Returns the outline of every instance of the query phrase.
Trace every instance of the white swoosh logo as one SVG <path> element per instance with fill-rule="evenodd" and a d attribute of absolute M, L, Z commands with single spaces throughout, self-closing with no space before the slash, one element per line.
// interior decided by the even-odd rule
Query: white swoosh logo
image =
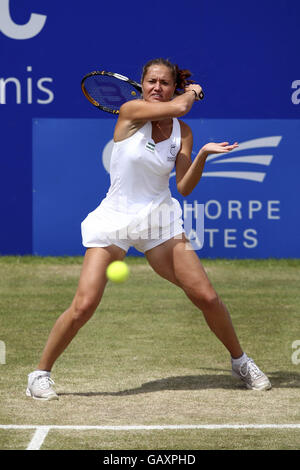
<path fill-rule="evenodd" d="M 273 155 L 268 154 L 237 156 L 232 157 L 231 155 L 235 152 L 239 152 L 245 150 L 261 148 L 274 148 L 278 146 L 283 136 L 270 136 L 268 137 L 254 139 L 240 143 L 238 148 L 234 149 L 230 153 L 216 154 L 209 155 L 206 161 L 210 163 L 210 165 L 214 164 L 251 164 L 268 166 L 272 163 Z M 213 171 L 203 172 L 202 177 L 215 177 L 239 179 L 263 183 L 267 172 L 253 171 L 242 171 Z"/>
<path fill-rule="evenodd" d="M 234 149 L 230 153 L 214 154 L 209 155 L 206 162 L 209 162 L 209 166 L 217 164 L 252 164 L 265 166 L 269 166 L 273 159 L 273 155 L 269 154 L 235 156 L 231 157 L 233 153 L 239 152 L 245 150 L 261 148 L 276 148 L 280 143 L 283 136 L 270 136 L 261 138 L 254 139 L 240 143 L 238 148 Z M 211 171 L 203 172 L 202 177 L 213 177 L 239 179 L 263 183 L 267 172 L 259 171 L 241 171 Z M 105 169 L 109 172 L 110 157 L 113 143 L 111 140 L 106 146 L 103 152 L 102 159 Z M 174 177 L 176 174 L 175 170 L 170 174 L 170 178 Z M 196 152 L 191 152 L 196 156 Z"/>
<path fill-rule="evenodd" d="M 239 144 L 239 147 L 231 151 L 230 154 L 243 150 L 254 149 L 252 148 L 273 147 L 277 147 L 279 144 L 282 138 L 282 136 L 272 136 L 270 137 L 266 137 L 250 140 Z M 216 158 L 221 155 L 225 155 L 223 154 L 213 154 L 208 157 L 206 161 L 209 161 Z"/>

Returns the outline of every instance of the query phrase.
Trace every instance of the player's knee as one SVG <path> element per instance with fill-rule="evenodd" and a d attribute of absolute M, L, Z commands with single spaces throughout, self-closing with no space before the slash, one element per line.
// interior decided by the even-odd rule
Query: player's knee
<path fill-rule="evenodd" d="M 218 296 L 215 291 L 210 291 L 212 292 L 207 292 L 199 294 L 198 300 L 201 310 L 211 311 L 215 309 L 219 304 L 220 300 Z"/>
<path fill-rule="evenodd" d="M 220 300 L 217 294 L 212 287 L 205 289 L 197 284 L 186 289 L 186 293 L 191 300 L 202 310 L 212 310 L 219 304 Z"/>
<path fill-rule="evenodd" d="M 72 305 L 72 322 L 74 327 L 79 328 L 85 324 L 95 311 L 97 307 L 97 302 L 92 298 L 88 296 L 79 296 L 75 298 L 75 299 Z"/>

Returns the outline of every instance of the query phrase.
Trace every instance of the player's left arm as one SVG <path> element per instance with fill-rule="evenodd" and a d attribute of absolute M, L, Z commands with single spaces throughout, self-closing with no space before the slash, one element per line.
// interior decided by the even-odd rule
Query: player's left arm
<path fill-rule="evenodd" d="M 181 130 L 181 148 L 176 159 L 176 182 L 178 191 L 181 195 L 186 196 L 190 194 L 198 183 L 202 175 L 203 170 L 206 158 L 206 155 L 200 151 L 193 162 L 191 157 L 193 146 L 193 135 L 189 126 L 181 120 L 180 122 Z"/>
<path fill-rule="evenodd" d="M 181 126 L 181 148 L 176 159 L 176 181 L 178 192 L 184 196 L 189 195 L 197 185 L 201 178 L 207 157 L 211 154 L 220 153 L 227 153 L 239 146 L 237 143 L 231 145 L 227 142 L 216 143 L 210 142 L 202 147 L 193 162 L 191 158 L 193 146 L 193 137 L 191 129 L 186 123 L 179 121 Z"/>

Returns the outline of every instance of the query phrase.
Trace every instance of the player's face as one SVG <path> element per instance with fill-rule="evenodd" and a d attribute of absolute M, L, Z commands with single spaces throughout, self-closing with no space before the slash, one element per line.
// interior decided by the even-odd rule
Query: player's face
<path fill-rule="evenodd" d="M 152 65 L 148 70 L 145 76 L 142 84 L 143 92 L 143 97 L 145 101 L 153 102 L 157 102 L 170 101 L 174 94 L 175 86 L 171 70 L 167 66 L 163 65 Z"/>

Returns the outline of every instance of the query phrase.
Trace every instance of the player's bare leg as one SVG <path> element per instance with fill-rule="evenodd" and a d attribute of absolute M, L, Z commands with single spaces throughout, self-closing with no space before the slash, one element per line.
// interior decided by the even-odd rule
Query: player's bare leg
<path fill-rule="evenodd" d="M 46 344 L 36 371 L 29 375 L 28 386 L 26 394 L 34 398 L 46 400 L 57 399 L 57 396 L 51 386 L 53 382 L 50 378 L 50 372 L 55 361 L 63 352 L 75 336 L 80 328 L 91 318 L 101 299 L 107 282 L 106 273 L 106 268 L 112 261 L 124 259 L 126 252 L 115 245 L 105 248 L 91 248 L 87 249 L 84 260 L 77 290 L 71 305 L 56 321 L 51 331 Z"/>
<path fill-rule="evenodd" d="M 247 388 L 254 390 L 267 390 L 271 388 L 271 384 L 268 378 L 258 367 L 243 351 L 236 334 L 228 310 L 215 291 L 204 270 L 198 257 L 187 240 L 183 236 L 181 240 L 172 239 L 145 253 L 150 264 L 156 272 L 166 279 L 181 287 L 189 298 L 203 313 L 207 323 L 210 328 L 231 354 L 232 374 L 233 376 L 243 381 Z"/>
<path fill-rule="evenodd" d="M 157 273 L 182 288 L 189 298 L 203 313 L 207 323 L 211 329 L 229 351 L 232 357 L 240 357 L 243 352 L 233 326 L 229 313 L 227 309 L 215 291 L 198 257 L 194 251 L 189 248 L 187 240 L 172 239 L 146 252 L 146 256 L 150 264 Z"/>
<path fill-rule="evenodd" d="M 84 260 L 77 290 L 71 305 L 57 320 L 50 334 L 38 366 L 39 369 L 50 371 L 55 361 L 68 345 L 82 326 L 86 323 L 93 314 L 97 307 L 102 297 L 107 281 L 106 274 L 106 268 L 112 261 L 123 259 L 126 253 L 120 248 L 115 246 L 111 246 L 106 248 L 91 248 L 87 249 Z"/>

